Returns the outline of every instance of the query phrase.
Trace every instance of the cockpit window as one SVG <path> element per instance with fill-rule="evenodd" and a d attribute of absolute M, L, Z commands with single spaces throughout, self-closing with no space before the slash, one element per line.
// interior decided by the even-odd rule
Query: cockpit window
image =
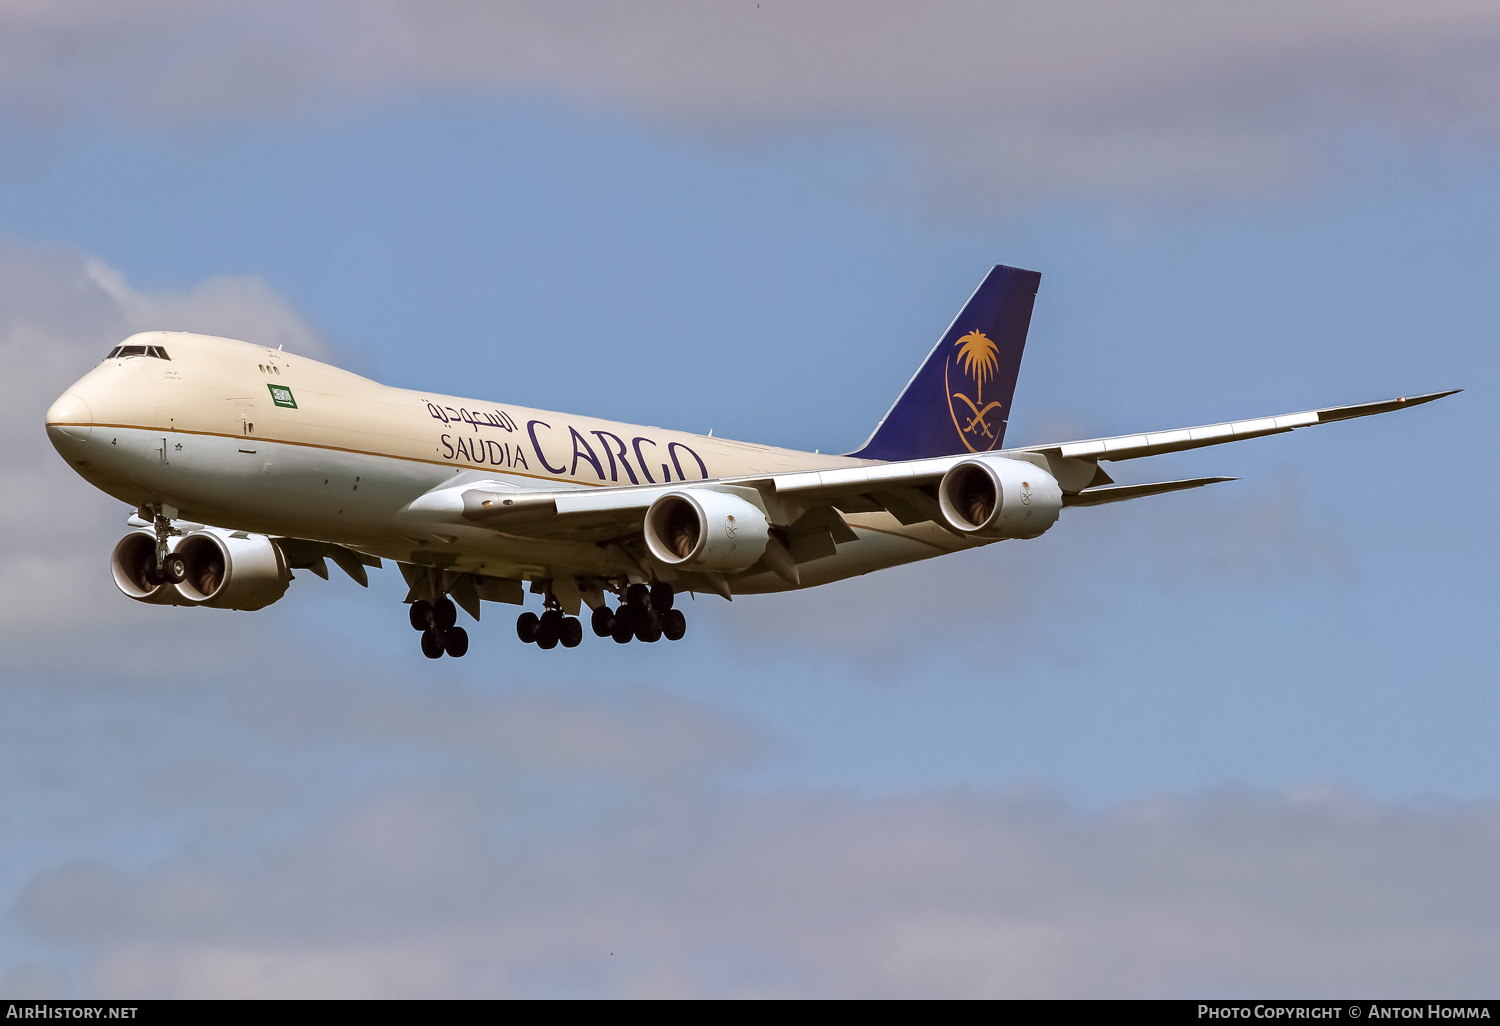
<path fill-rule="evenodd" d="M 120 345 L 111 350 L 106 359 L 142 356 L 171 361 L 163 347 L 157 346 L 132 345 Z"/>

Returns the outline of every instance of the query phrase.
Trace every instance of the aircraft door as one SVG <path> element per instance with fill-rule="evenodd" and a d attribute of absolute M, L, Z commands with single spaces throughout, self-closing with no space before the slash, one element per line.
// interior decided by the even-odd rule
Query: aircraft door
<path fill-rule="evenodd" d="M 233 414 L 232 429 L 236 434 L 246 438 L 252 438 L 256 436 L 256 419 L 254 402 L 248 399 L 233 399 L 231 403 Z"/>

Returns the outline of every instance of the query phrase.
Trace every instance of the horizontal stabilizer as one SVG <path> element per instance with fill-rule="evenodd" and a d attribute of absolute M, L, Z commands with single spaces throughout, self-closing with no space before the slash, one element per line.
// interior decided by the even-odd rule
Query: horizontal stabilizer
<path fill-rule="evenodd" d="M 1116 485 L 1086 489 L 1076 494 L 1063 494 L 1063 506 L 1091 506 L 1194 488 L 1210 484 L 1238 480 L 1231 477 L 1207 477 L 1146 484 Z"/>

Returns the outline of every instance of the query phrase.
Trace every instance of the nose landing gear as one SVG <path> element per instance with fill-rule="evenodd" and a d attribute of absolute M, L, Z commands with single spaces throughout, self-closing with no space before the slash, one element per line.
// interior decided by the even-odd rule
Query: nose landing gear
<path fill-rule="evenodd" d="M 143 579 L 153 587 L 168 584 L 175 585 L 183 582 L 187 575 L 187 563 L 182 555 L 169 551 L 172 536 L 181 536 L 182 531 L 173 526 L 169 511 L 174 517 L 177 511 L 170 507 L 143 507 L 138 510 L 138 515 L 151 514 L 156 541 L 154 559 L 147 559 L 142 572 Z"/>
<path fill-rule="evenodd" d="M 148 560 L 141 575 L 149 585 L 156 586 L 163 584 L 178 584 L 183 582 L 187 575 L 187 566 L 185 558 L 177 553 L 168 553 L 162 559 L 159 566 Z"/>

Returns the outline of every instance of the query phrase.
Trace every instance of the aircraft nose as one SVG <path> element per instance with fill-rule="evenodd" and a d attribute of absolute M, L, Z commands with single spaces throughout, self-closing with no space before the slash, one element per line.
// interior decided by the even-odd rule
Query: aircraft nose
<path fill-rule="evenodd" d="M 69 392 L 59 397 L 48 410 L 46 416 L 46 426 L 49 437 L 59 451 L 75 448 L 88 440 L 91 434 L 93 425 L 93 415 L 86 401 L 77 393 Z"/>

